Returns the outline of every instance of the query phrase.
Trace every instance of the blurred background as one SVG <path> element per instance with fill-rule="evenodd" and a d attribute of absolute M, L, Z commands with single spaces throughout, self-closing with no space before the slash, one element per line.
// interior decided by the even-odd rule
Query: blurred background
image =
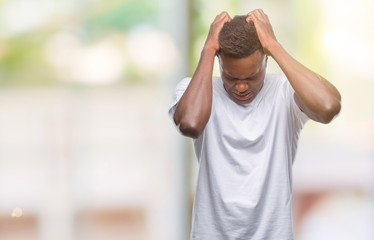
<path fill-rule="evenodd" d="M 0 0 L 0 240 L 164 240 L 189 239 L 192 203 L 198 166 L 192 150 L 192 142 L 178 134 L 167 114 L 174 87 L 184 76 L 191 76 L 195 68 L 210 25 L 216 15 L 225 9 L 231 16 L 244 14 L 256 8 L 261 8 L 268 14 L 278 40 L 288 52 L 301 62 L 330 80 L 341 91 L 343 108 L 338 118 L 327 126 L 309 121 L 302 132 L 297 158 L 294 165 L 294 183 L 293 208 L 295 236 L 299 240 L 374 240 L 374 70 L 374 2 L 370 0 L 306 0 L 264 1 L 180 0 Z M 269 59 L 268 72 L 282 73 L 274 61 Z M 214 68 L 215 75 L 219 75 L 218 68 Z"/>

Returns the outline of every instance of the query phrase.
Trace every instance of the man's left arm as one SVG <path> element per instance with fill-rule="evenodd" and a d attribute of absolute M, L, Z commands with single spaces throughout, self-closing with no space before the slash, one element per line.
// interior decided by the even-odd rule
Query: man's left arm
<path fill-rule="evenodd" d="M 266 14 L 260 9 L 248 12 L 247 21 L 253 21 L 260 41 L 264 50 L 265 54 L 272 56 L 273 58 L 278 64 L 287 77 L 295 92 L 294 97 L 295 101 L 299 107 L 309 118 L 322 123 L 328 123 L 340 112 L 341 106 L 341 97 L 338 91 L 329 81 L 302 65 L 286 52 L 276 39 L 272 27 Z"/>

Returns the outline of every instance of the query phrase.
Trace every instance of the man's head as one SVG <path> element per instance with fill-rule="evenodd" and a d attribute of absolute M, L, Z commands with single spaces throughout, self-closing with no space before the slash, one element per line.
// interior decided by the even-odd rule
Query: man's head
<path fill-rule="evenodd" d="M 229 22 L 225 23 L 220 33 L 219 38 L 219 45 L 220 47 L 219 54 L 224 54 L 229 57 L 236 58 L 244 58 L 249 56 L 258 50 L 262 50 L 262 46 L 258 38 L 255 27 L 252 21 L 248 23 L 246 20 L 246 16 L 237 16 Z"/>
<path fill-rule="evenodd" d="M 229 22 L 225 23 L 219 35 L 219 43 L 220 49 L 218 54 L 221 70 L 221 74 L 224 84 L 225 89 L 234 101 L 240 104 L 251 102 L 257 95 L 260 91 L 263 85 L 265 74 L 267 58 L 262 49 L 262 46 L 258 38 L 254 24 L 246 21 L 246 16 L 237 16 Z"/>

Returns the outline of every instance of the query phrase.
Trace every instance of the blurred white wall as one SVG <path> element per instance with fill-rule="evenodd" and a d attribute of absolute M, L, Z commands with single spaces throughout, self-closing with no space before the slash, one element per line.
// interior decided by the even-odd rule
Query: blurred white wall
<path fill-rule="evenodd" d="M 132 237 L 131 232 L 123 231 L 124 225 L 111 232 L 118 237 L 112 239 L 143 239 L 179 239 L 183 220 L 183 180 L 180 176 L 182 171 L 178 151 L 173 143 L 174 131 L 167 116 L 168 96 L 161 88 L 143 86 L 139 87 L 128 87 L 85 89 L 76 90 L 66 89 L 44 89 L 2 90 L 0 96 L 0 183 L 0 215 L 10 217 L 15 208 L 20 208 L 22 212 L 19 218 L 30 215 L 37 217 L 38 227 L 38 236 L 29 236 L 29 239 L 90 239 L 90 226 L 81 229 L 76 226 L 88 225 L 78 221 L 87 213 L 92 215 L 99 211 L 116 213 L 128 209 L 140 209 L 144 219 L 140 224 L 145 226 L 143 233 L 135 231 Z M 89 233 L 84 234 L 82 229 Z"/>

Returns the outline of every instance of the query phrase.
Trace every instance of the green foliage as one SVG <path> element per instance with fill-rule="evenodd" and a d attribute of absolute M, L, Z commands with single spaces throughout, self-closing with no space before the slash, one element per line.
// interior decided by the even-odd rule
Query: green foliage
<path fill-rule="evenodd" d="M 154 2 L 149 0 L 133 0 L 126 2 L 124 2 L 118 6 L 114 6 L 104 12 L 100 12 L 99 14 L 91 16 L 85 23 L 86 27 L 91 27 L 104 29 L 107 28 L 115 28 L 123 30 L 129 30 L 134 26 L 143 23 L 147 22 L 151 22 L 155 17 L 157 13 L 156 5 L 154 7 Z"/>
<path fill-rule="evenodd" d="M 46 86 L 60 84 L 74 84 L 60 81 L 56 71 L 52 69 L 45 56 L 46 47 L 50 39 L 61 32 L 67 32 L 76 37 L 83 46 L 99 40 L 109 33 L 118 33 L 123 34 L 135 26 L 144 23 L 153 22 L 157 15 L 157 7 L 154 0 L 148 0 L 110 1 L 103 0 L 90 3 L 83 6 L 77 3 L 76 8 L 67 14 L 57 16 L 60 20 L 55 23 L 56 16 L 51 16 L 51 19 L 29 31 L 20 33 L 9 37 L 0 37 L 1 50 L 5 49 L 0 56 L 0 86 Z M 137 76 L 132 80 L 139 81 L 139 74 L 134 69 L 124 76 Z"/>
<path fill-rule="evenodd" d="M 46 41 L 46 36 L 42 34 L 28 33 L 27 34 L 19 35 L 11 39 L 7 44 L 7 48 L 6 53 L 2 56 L 0 64 L 2 77 L 0 80 L 0 85 L 5 86 L 34 85 L 48 85 L 53 84 L 52 75 L 48 68 L 45 67 L 46 64 L 42 55 L 45 39 Z"/>

